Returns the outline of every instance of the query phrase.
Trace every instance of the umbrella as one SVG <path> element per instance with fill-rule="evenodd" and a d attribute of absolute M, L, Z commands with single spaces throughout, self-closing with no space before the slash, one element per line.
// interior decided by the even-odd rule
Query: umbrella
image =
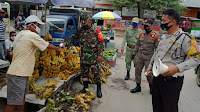
<path fill-rule="evenodd" d="M 91 18 L 96 19 L 108 19 L 117 20 L 121 20 L 122 18 L 120 16 L 113 12 L 107 11 L 104 11 L 100 12 L 96 14 Z"/>

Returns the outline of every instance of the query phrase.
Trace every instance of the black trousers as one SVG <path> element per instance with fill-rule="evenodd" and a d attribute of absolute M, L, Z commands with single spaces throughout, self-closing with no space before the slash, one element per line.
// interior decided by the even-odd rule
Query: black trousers
<path fill-rule="evenodd" d="M 181 88 L 182 90 L 183 81 L 184 77 L 180 77 L 174 78 L 170 76 L 164 77 L 166 76 L 160 75 L 157 77 L 153 77 L 152 94 L 152 100 L 153 108 L 153 112 L 178 112 L 178 104 Z"/>

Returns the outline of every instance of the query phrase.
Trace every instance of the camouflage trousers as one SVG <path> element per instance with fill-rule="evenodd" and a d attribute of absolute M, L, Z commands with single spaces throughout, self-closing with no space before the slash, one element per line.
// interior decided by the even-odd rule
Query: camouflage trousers
<path fill-rule="evenodd" d="M 126 70 L 130 70 L 131 68 L 132 59 L 133 51 L 134 49 L 127 47 L 126 48 L 125 60 L 126 64 Z"/>
<path fill-rule="evenodd" d="M 145 71 L 147 69 L 150 62 L 150 60 L 151 58 L 147 60 L 148 59 L 144 59 L 140 57 L 137 57 L 136 63 L 135 66 L 135 77 L 136 83 L 141 83 L 141 74 L 144 67 L 145 67 Z M 152 84 L 152 74 L 151 74 L 147 76 L 147 80 L 149 84 Z"/>
<path fill-rule="evenodd" d="M 90 68 L 91 70 L 91 74 L 92 72 L 94 82 L 96 83 L 101 81 L 100 68 L 100 64 L 99 63 L 95 64 L 84 64 L 82 63 L 80 64 L 81 74 L 83 81 L 89 81 L 89 76 L 90 78 L 89 72 L 90 74 Z"/>

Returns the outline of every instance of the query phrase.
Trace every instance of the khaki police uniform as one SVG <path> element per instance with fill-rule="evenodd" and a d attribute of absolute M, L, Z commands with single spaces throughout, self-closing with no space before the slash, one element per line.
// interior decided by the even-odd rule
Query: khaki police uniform
<path fill-rule="evenodd" d="M 143 69 L 143 67 L 147 68 L 151 59 L 152 56 L 154 52 L 157 47 L 160 40 L 160 36 L 156 33 L 153 31 L 149 33 L 150 34 L 144 33 L 140 34 L 139 38 L 135 46 L 135 48 L 133 54 L 135 57 L 137 54 L 137 58 L 135 68 L 135 77 L 136 83 L 141 83 L 141 73 Z M 150 84 L 152 83 L 152 76 L 148 75 L 150 76 L 147 76 L 147 79 Z"/>
<path fill-rule="evenodd" d="M 198 44 L 196 43 L 195 39 L 190 36 L 186 34 L 180 29 L 180 30 L 171 35 L 165 34 L 161 37 L 161 40 L 153 56 L 152 57 L 149 65 L 148 68 L 152 69 L 153 63 L 157 58 L 161 59 L 163 63 L 165 63 L 172 64 L 177 66 L 180 72 L 172 76 L 159 75 L 158 77 L 154 77 L 153 80 L 152 96 L 153 112 L 178 112 L 178 103 L 180 92 L 182 88 L 184 71 L 193 68 L 191 67 L 195 67 L 200 64 L 200 59 L 189 57 L 193 54 L 199 52 Z M 169 49 L 175 40 L 179 35 L 181 35 L 180 37 L 175 43 L 169 51 Z"/>

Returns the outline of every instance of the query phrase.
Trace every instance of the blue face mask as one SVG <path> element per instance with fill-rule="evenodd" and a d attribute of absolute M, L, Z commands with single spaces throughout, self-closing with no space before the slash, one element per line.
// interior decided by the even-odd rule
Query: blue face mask
<path fill-rule="evenodd" d="M 136 23 L 132 23 L 132 25 L 134 28 L 138 27 L 138 24 Z"/>
<path fill-rule="evenodd" d="M 2 20 L 4 17 L 5 16 L 0 16 L 0 20 Z"/>

